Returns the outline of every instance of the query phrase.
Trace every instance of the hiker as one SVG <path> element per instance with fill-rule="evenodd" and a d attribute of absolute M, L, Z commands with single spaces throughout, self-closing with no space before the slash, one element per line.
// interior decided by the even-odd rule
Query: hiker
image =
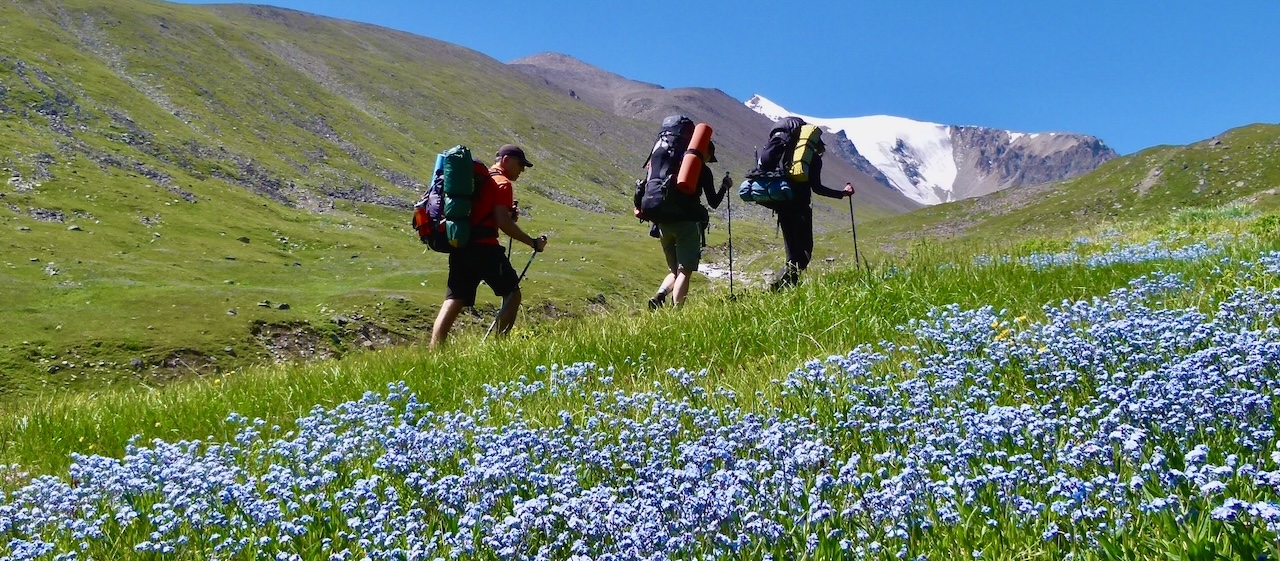
<path fill-rule="evenodd" d="M 533 167 L 519 146 L 508 144 L 501 147 L 496 154 L 496 161 L 489 171 L 492 181 L 485 188 L 477 190 L 474 201 L 475 212 L 472 216 L 473 238 L 469 245 L 449 254 L 449 268 L 445 299 L 433 326 L 430 345 L 432 349 L 444 343 L 457 316 L 464 307 L 474 306 L 479 284 L 484 281 L 496 295 L 503 298 L 504 306 L 497 320 L 498 335 L 507 334 L 516 319 L 522 296 L 519 286 L 519 277 L 498 239 L 498 230 L 538 251 L 543 251 L 548 241 L 545 235 L 533 239 L 515 222 L 513 183 L 526 169 Z"/>
<path fill-rule="evenodd" d="M 714 142 L 709 142 L 702 170 L 698 178 L 697 190 L 690 196 L 675 196 L 671 210 L 652 220 L 657 235 L 662 247 L 668 270 L 655 295 L 648 300 L 650 310 L 665 306 L 667 295 L 671 294 L 673 306 L 678 307 L 682 305 L 689 289 L 690 276 L 700 265 L 702 248 L 705 244 L 705 231 L 709 224 L 709 212 L 700 199 L 705 195 L 708 204 L 714 209 L 719 207 L 732 183 L 732 179 L 726 174 L 722 180 L 719 191 L 715 191 L 714 176 L 706 163 L 716 162 Z M 678 175 L 678 168 L 669 171 L 672 176 Z M 641 211 L 638 205 L 634 214 L 641 217 Z M 649 161 L 645 166 L 648 171 L 653 162 Z"/>
<path fill-rule="evenodd" d="M 813 213 L 811 202 L 813 193 L 836 199 L 853 196 L 854 190 L 853 185 L 848 182 L 842 190 L 827 188 L 821 183 L 822 145 L 820 138 L 815 144 L 819 148 L 808 163 L 806 180 L 800 181 L 793 175 L 789 175 L 793 200 L 775 207 L 786 253 L 785 271 L 769 286 L 774 291 L 794 286 L 798 283 L 800 274 L 806 269 L 811 260 L 814 243 L 813 236 Z M 799 129 L 807 123 L 796 117 L 786 117 L 776 124 L 771 135 L 778 131 L 787 131 L 794 137 Z M 787 150 L 794 150 L 794 140 Z M 821 134 L 819 129 L 816 134 Z"/>

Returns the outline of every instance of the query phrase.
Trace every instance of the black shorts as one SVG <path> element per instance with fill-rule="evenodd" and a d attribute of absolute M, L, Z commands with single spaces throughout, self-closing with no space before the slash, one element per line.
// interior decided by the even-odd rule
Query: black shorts
<path fill-rule="evenodd" d="M 449 269 L 445 300 L 458 300 L 465 306 L 474 306 L 479 285 L 482 281 L 490 286 L 496 296 L 505 298 L 517 288 L 518 276 L 505 253 L 504 248 L 499 245 L 477 245 L 449 254 Z"/>

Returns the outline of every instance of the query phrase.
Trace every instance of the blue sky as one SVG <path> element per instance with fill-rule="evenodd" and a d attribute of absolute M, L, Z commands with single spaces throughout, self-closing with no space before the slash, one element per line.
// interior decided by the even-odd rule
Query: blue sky
<path fill-rule="evenodd" d="M 758 93 L 794 112 L 828 118 L 886 114 L 946 124 L 981 125 L 1023 132 L 1075 132 L 1096 135 L 1124 155 L 1154 145 L 1191 143 L 1247 123 L 1280 123 L 1280 0 L 1246 0 L 1219 2 L 1168 0 L 1043 2 L 994 0 L 973 2 L 888 0 L 873 3 L 854 0 L 796 3 L 749 0 L 694 2 L 620 2 L 611 0 L 447 2 L 435 0 L 270 0 L 256 2 L 390 27 L 468 47 L 504 62 L 547 51 L 564 53 L 623 76 L 668 87 L 715 87 L 742 101 Z"/>

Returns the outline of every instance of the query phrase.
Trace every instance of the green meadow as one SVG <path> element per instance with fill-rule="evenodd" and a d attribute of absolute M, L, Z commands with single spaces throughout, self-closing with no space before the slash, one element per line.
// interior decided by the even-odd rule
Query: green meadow
<path fill-rule="evenodd" d="M 422 340 L 374 352 L 360 352 L 338 359 L 248 367 L 228 372 L 189 377 L 168 385 L 121 384 L 82 391 L 55 391 L 8 403 L 0 421 L 1 463 L 14 463 L 39 474 L 65 470 L 71 452 L 119 455 L 130 437 L 226 440 L 233 429 L 222 422 L 230 412 L 285 425 L 317 405 L 332 406 L 401 380 L 434 407 L 452 410 L 479 396 L 483 386 L 533 376 L 536 367 L 587 361 L 605 365 L 641 364 L 621 380 L 624 388 L 645 389 L 670 368 L 708 369 L 707 385 L 732 388 L 742 396 L 760 395 L 766 402 L 776 397 L 772 381 L 810 359 L 844 353 L 859 345 L 901 339 L 900 326 L 925 316 L 930 309 L 955 303 L 968 309 L 989 305 L 1015 316 L 1037 317 L 1042 307 L 1066 300 L 1085 300 L 1125 286 L 1133 278 L 1155 270 L 1184 272 L 1199 279 L 1216 266 L 1214 257 L 1188 262 L 1166 260 L 1092 268 L 1081 264 L 1037 269 L 1011 262 L 986 263 L 984 257 L 1017 257 L 1063 251 L 1074 244 L 1070 240 L 1031 238 L 1005 244 L 922 241 L 900 256 L 872 253 L 867 267 L 817 263 L 796 290 L 769 293 L 759 285 L 738 285 L 731 299 L 727 282 L 697 278 L 685 308 L 639 311 L 639 304 L 582 318 L 518 322 L 509 338 L 482 340 L 493 314 L 482 315 L 457 331 L 443 350 L 429 351 Z M 1115 244 L 1134 244 L 1168 238 L 1179 244 L 1230 233 L 1223 255 L 1246 256 L 1280 248 L 1280 217 L 1246 212 L 1235 206 L 1183 211 L 1172 216 L 1167 224 L 1143 222 L 1078 234 L 1091 240 L 1075 252 L 1103 252 Z M 530 267 L 526 291 L 535 294 L 553 281 L 542 268 L 555 260 L 556 251 L 549 250 Z M 847 234 L 824 238 L 819 247 L 834 252 L 852 245 Z M 534 413 L 551 414 L 569 404 L 550 402 L 536 406 Z M 1206 293 L 1231 287 L 1206 287 Z"/>
<path fill-rule="evenodd" d="M 794 289 L 774 294 L 757 287 L 738 287 L 731 298 L 726 284 L 699 280 L 686 308 L 638 312 L 630 309 L 597 312 L 588 319 L 521 322 L 508 338 L 483 341 L 483 322 L 459 332 L 445 349 L 430 351 L 418 343 L 304 363 L 254 366 L 228 372 L 189 377 L 157 388 L 135 384 L 81 391 L 50 392 L 7 405 L 0 417 L 0 465 L 7 465 L 2 488 L 12 494 L 40 473 L 64 477 L 76 455 L 122 457 L 128 447 L 149 442 L 232 442 L 246 425 L 227 420 L 238 415 L 286 436 L 295 431 L 295 420 L 323 409 L 350 407 L 353 401 L 400 383 L 432 412 L 487 410 L 486 423 L 550 431 L 575 411 L 585 416 L 599 407 L 600 394 L 528 392 L 524 397 L 507 397 L 506 405 L 490 402 L 494 387 L 551 382 L 547 374 L 570 364 L 593 363 L 610 372 L 609 390 L 621 395 L 659 390 L 711 408 L 730 408 L 760 415 L 787 414 L 819 421 L 840 413 L 840 402 L 787 389 L 780 380 L 812 361 L 871 345 L 913 344 L 913 337 L 901 328 L 941 307 L 997 309 L 1010 329 L 1044 320 L 1046 306 L 1085 301 L 1128 286 L 1133 279 L 1156 272 L 1173 273 L 1193 281 L 1197 287 L 1160 304 L 1211 310 L 1220 299 L 1241 287 L 1276 288 L 1275 277 L 1250 280 L 1219 270 L 1226 260 L 1247 261 L 1280 248 L 1280 217 L 1233 206 L 1180 211 L 1164 221 L 1136 222 L 1076 233 L 1072 240 L 1030 238 L 1007 244 L 921 241 L 903 255 L 872 254 L 869 267 L 824 264 Z M 964 551 L 985 559 L 1132 558 L 1212 559 L 1274 554 L 1274 540 L 1259 528 L 1246 531 L 1200 518 L 1194 523 L 1153 516 L 1090 547 L 1041 538 L 1042 525 L 1021 529 L 1012 518 L 997 522 L 1006 529 L 991 535 L 977 522 L 923 535 L 911 544 L 914 557 L 945 559 L 948 551 Z M 1084 257 L 1150 242 L 1173 248 L 1205 243 L 1212 251 L 1199 258 L 1163 258 L 1099 265 L 1076 262 L 1036 268 L 1018 259 L 1068 252 Z M 243 550 L 236 558 L 259 557 L 273 551 L 292 551 L 307 559 L 336 547 L 310 540 Z M 94 556 L 134 555 L 130 545 L 144 538 L 135 531 L 88 548 Z M 831 541 L 820 541 L 818 548 L 796 559 L 842 558 L 853 554 Z M 1000 382 L 1007 392 L 1037 395 L 1034 381 L 1017 379 L 1014 368 Z M 775 545 L 742 553 L 747 558 L 794 555 L 797 546 Z M 868 433 L 854 449 L 868 455 L 892 446 Z M 327 522 L 311 529 L 319 535 L 344 535 L 341 523 Z M 887 368 L 874 374 L 905 383 L 910 371 Z M 699 373 L 691 386 L 669 375 L 673 368 Z M 850 243 L 842 236 L 821 243 L 831 250 Z M 137 507 L 164 505 L 140 496 L 129 500 Z M 356 473 L 375 465 L 364 459 L 347 465 Z M 176 558 L 203 558 L 211 551 L 197 549 Z M 1091 398 L 1083 386 L 1071 400 L 1082 403 Z M 505 558 L 483 549 L 474 558 Z M 885 558 L 871 550 L 858 557 Z M 193 540 L 209 536 L 193 528 Z"/>

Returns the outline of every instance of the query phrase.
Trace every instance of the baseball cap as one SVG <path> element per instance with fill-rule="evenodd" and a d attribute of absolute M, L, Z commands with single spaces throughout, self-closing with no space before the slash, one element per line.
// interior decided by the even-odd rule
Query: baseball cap
<path fill-rule="evenodd" d="M 526 167 L 533 167 L 533 163 L 530 162 L 525 155 L 524 151 L 518 146 L 511 144 L 505 144 L 496 152 L 496 157 L 509 156 L 515 157 L 518 160 Z"/>

